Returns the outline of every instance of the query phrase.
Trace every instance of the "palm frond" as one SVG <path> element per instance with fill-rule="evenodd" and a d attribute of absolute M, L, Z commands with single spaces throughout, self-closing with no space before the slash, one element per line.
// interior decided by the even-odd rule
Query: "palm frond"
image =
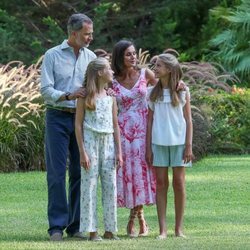
<path fill-rule="evenodd" d="M 228 30 L 224 31 L 220 34 L 215 37 L 215 38 L 209 41 L 210 45 L 215 46 L 219 46 L 225 44 L 228 46 L 232 47 L 234 45 L 233 40 L 234 42 L 234 35 L 232 31 L 231 30 Z"/>
<path fill-rule="evenodd" d="M 234 69 L 235 73 L 247 75 L 250 75 L 250 54 L 243 57 L 242 57 L 240 61 L 236 65 Z"/>
<path fill-rule="evenodd" d="M 240 5 L 238 6 L 236 10 L 231 11 L 229 15 L 224 17 L 228 21 L 228 25 L 224 31 L 223 31 L 209 42 L 210 46 L 214 46 L 217 47 L 215 52 L 212 55 L 214 59 L 219 61 L 225 65 L 226 69 L 238 74 L 242 80 L 249 80 L 249 61 L 250 55 L 249 51 L 250 43 L 250 0 L 242 0 Z"/>

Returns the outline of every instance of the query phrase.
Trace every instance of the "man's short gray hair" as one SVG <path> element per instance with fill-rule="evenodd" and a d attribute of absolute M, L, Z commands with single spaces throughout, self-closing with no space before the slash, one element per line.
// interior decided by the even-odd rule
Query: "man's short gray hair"
<path fill-rule="evenodd" d="M 86 15 L 81 13 L 77 13 L 70 16 L 68 20 L 67 27 L 68 35 L 70 35 L 72 31 L 78 31 L 83 28 L 83 23 L 93 24 L 92 20 Z"/>

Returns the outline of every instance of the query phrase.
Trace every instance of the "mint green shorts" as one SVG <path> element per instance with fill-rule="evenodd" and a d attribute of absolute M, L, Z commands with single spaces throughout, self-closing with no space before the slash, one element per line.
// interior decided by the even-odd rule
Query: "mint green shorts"
<path fill-rule="evenodd" d="M 190 167 L 192 166 L 192 162 L 184 163 L 183 158 L 184 151 L 185 149 L 185 145 L 165 146 L 158 145 L 152 144 L 153 158 L 153 166 L 158 167 Z"/>

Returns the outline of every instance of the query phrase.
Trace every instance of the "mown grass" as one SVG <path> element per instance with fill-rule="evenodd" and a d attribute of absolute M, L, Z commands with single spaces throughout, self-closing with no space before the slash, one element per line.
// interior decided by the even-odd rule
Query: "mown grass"
<path fill-rule="evenodd" d="M 46 176 L 44 172 L 13 173 L 9 174 L 0 174 L 0 249 L 122 249 L 245 249 L 250 249 L 249 203 L 249 171 L 250 155 L 246 156 L 214 156 L 208 157 L 195 164 L 192 169 L 187 170 L 187 203 L 185 212 L 185 233 L 188 239 L 173 238 L 174 220 L 173 194 L 170 190 L 167 216 L 169 231 L 168 239 L 163 241 L 158 241 L 154 239 L 158 232 L 158 226 L 155 206 L 145 208 L 145 212 L 150 229 L 150 233 L 148 237 L 136 239 L 128 239 L 126 236 L 126 225 L 128 214 L 128 210 L 124 209 L 118 209 L 118 214 L 119 230 L 118 235 L 122 241 L 105 241 L 97 243 L 85 241 L 74 241 L 66 239 L 61 243 L 48 242 L 46 209 L 47 203 L 47 199 Z M 99 207 L 100 227 L 100 233 L 102 234 L 103 230 L 100 205 Z"/>

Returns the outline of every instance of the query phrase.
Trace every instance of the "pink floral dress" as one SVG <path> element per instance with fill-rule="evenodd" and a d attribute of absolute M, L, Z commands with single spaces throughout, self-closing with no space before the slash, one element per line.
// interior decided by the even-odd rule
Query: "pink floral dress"
<path fill-rule="evenodd" d="M 148 166 L 145 159 L 146 141 L 147 107 L 147 102 L 146 98 L 147 94 L 147 82 L 145 76 L 145 69 L 142 69 L 138 80 L 131 90 L 127 89 L 120 84 L 117 80 L 113 80 L 113 89 L 116 93 L 116 97 L 118 105 L 118 119 L 121 135 L 122 152 L 124 163 L 123 167 L 118 169 L 117 174 L 117 193 L 118 207 L 122 207 L 133 208 L 139 205 L 144 205 L 155 204 L 156 186 L 155 172 L 152 166 Z"/>

